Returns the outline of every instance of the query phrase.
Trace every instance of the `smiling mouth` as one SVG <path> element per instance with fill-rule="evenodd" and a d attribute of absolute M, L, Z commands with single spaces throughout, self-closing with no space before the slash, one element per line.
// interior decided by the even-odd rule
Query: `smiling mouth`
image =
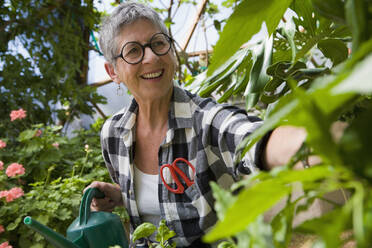
<path fill-rule="evenodd" d="M 164 70 L 161 70 L 161 71 L 150 73 L 145 74 L 141 75 L 141 78 L 146 79 L 155 79 L 161 77 L 163 74 Z"/>

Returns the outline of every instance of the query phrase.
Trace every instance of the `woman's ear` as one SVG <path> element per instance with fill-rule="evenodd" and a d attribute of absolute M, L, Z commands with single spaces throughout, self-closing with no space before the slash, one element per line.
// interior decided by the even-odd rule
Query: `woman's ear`
<path fill-rule="evenodd" d="M 114 65 L 110 63 L 106 62 L 105 62 L 104 66 L 107 73 L 110 77 L 115 83 L 119 83 L 122 81 L 119 78 L 118 74 L 116 72 Z"/>

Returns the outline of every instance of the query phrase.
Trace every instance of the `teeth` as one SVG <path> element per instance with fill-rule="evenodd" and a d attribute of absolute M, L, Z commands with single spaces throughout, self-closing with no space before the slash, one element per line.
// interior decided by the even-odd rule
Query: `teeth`
<path fill-rule="evenodd" d="M 154 73 L 150 73 L 142 75 L 143 78 L 149 79 L 159 77 L 162 73 L 162 71 L 161 71 Z"/>

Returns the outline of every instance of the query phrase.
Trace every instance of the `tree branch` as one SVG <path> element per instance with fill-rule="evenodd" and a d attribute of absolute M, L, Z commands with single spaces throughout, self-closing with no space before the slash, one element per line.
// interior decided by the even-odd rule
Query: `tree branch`
<path fill-rule="evenodd" d="M 92 104 L 103 118 L 106 119 L 107 117 L 104 113 L 95 102 L 91 102 Z"/>
<path fill-rule="evenodd" d="M 111 79 L 106 79 L 108 80 L 105 80 L 93 83 L 88 86 L 94 87 L 98 87 L 97 88 L 113 82 Z"/>
<path fill-rule="evenodd" d="M 185 51 L 189 43 L 195 29 L 202 14 L 204 13 L 206 5 L 208 2 L 208 0 L 203 0 L 199 2 L 197 13 L 194 20 L 193 24 L 192 24 L 184 42 L 184 43 L 181 47 L 181 49 Z"/>

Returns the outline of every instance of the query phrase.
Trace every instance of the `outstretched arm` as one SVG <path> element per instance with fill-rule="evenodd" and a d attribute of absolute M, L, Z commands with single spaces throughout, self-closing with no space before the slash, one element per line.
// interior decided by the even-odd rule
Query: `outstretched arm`
<path fill-rule="evenodd" d="M 281 126 L 275 129 L 274 129 L 267 142 L 266 147 L 264 153 L 264 163 L 265 169 L 269 170 L 275 167 L 287 164 L 292 156 L 294 155 L 301 146 L 303 142 L 306 138 L 306 131 L 302 128 L 291 126 Z"/>
<path fill-rule="evenodd" d="M 263 158 L 265 169 L 269 170 L 275 167 L 287 164 L 291 158 L 298 150 L 301 146 L 305 140 L 307 134 L 304 128 L 297 127 L 291 126 L 280 126 L 274 130 L 268 140 L 264 153 L 264 160 Z M 330 131 L 336 142 L 337 142 L 342 135 L 344 130 L 347 126 L 347 123 L 339 121 L 336 121 L 332 126 Z M 308 160 L 310 166 L 318 163 L 321 161 L 319 157 L 315 156 L 310 156 Z M 294 168 L 301 168 L 304 166 L 300 163 L 296 164 Z"/>

